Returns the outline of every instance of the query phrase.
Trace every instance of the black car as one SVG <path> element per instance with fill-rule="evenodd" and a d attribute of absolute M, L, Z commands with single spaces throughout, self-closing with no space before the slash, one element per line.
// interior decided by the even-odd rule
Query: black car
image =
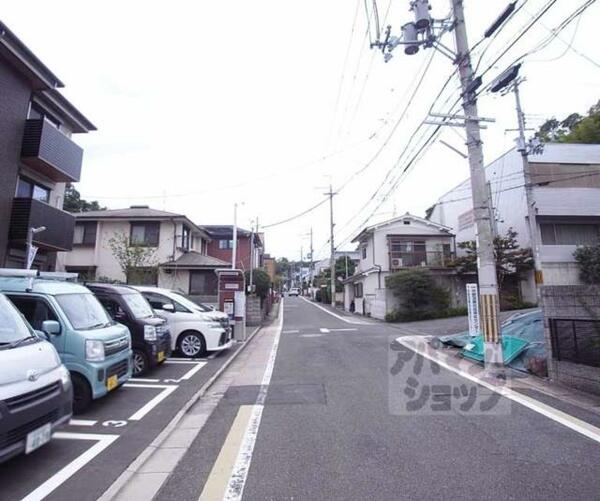
<path fill-rule="evenodd" d="M 165 320 L 155 315 L 150 305 L 140 292 L 129 286 L 98 283 L 84 284 L 93 292 L 114 320 L 128 327 L 131 333 L 133 356 L 133 376 L 143 375 L 151 368 L 160 364 L 171 355 L 171 337 Z"/>

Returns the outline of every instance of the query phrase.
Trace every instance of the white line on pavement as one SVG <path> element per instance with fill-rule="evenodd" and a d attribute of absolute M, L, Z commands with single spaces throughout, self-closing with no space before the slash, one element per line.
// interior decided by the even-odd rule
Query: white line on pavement
<path fill-rule="evenodd" d="M 132 421 L 140 420 L 162 401 L 178 388 L 178 385 L 143 384 L 133 384 L 127 383 L 122 386 L 133 388 L 153 388 L 164 390 L 160 393 L 132 415 L 128 419 Z"/>
<path fill-rule="evenodd" d="M 592 425 L 570 415 L 527 396 L 504 386 L 498 387 L 491 384 L 470 374 L 448 364 L 414 345 L 410 341 L 416 338 L 415 337 L 400 337 L 396 339 L 397 342 L 426 358 L 433 361 L 439 365 L 473 382 L 497 393 L 538 413 L 595 441 L 600 443 L 600 429 Z M 423 337 L 417 337 L 419 342 L 423 343 Z"/>
<path fill-rule="evenodd" d="M 173 360 L 169 359 L 164 362 L 164 364 L 171 365 L 180 365 L 191 364 L 195 364 L 200 362 L 200 360 L 192 359 Z"/>
<path fill-rule="evenodd" d="M 97 422 L 97 420 L 74 419 L 73 419 L 69 420 L 69 425 L 76 426 L 85 426 L 89 427 L 94 426 Z"/>
<path fill-rule="evenodd" d="M 329 330 L 332 332 L 343 332 L 356 331 L 359 329 L 353 328 L 333 328 Z"/>
<path fill-rule="evenodd" d="M 40 501 L 46 497 L 109 446 L 119 437 L 119 435 L 74 433 L 64 432 L 57 432 L 52 435 L 56 439 L 94 440 L 98 442 L 76 458 L 43 483 L 20 501 Z"/>
<path fill-rule="evenodd" d="M 301 331 L 297 330 L 286 330 L 281 333 L 285 334 L 289 334 L 298 333 Z"/>
<path fill-rule="evenodd" d="M 160 382 L 160 379 L 150 379 L 134 377 L 130 379 L 131 384 L 132 383 L 156 383 Z"/>
<path fill-rule="evenodd" d="M 327 328 L 320 328 L 320 332 L 323 333 L 330 333 L 331 331 Z"/>
<path fill-rule="evenodd" d="M 184 361 L 182 362 L 199 361 L 204 361 L 209 357 L 203 358 L 197 358 L 193 359 L 182 357 L 170 357 L 164 362 Z"/>
<path fill-rule="evenodd" d="M 301 299 L 315 307 L 320 309 L 326 313 L 344 322 L 352 324 L 363 325 L 369 325 L 371 323 L 358 320 L 351 318 L 341 316 L 317 304 L 302 297 Z"/>
<path fill-rule="evenodd" d="M 237 458 L 228 483 L 224 498 L 224 501 L 241 501 L 250 466 L 264 407 L 264 405 L 274 366 L 283 324 L 283 310 L 282 308 L 271 352 L 263 376 L 259 393 L 255 405 L 253 405 L 251 414 Z"/>
<path fill-rule="evenodd" d="M 302 334 L 304 335 L 300 335 L 300 337 L 312 338 L 317 337 L 322 337 L 322 334 Z"/>

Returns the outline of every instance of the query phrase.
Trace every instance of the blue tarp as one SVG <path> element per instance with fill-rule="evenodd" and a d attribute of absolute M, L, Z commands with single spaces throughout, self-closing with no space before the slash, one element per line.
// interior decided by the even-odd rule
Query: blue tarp
<path fill-rule="evenodd" d="M 546 353 L 544 339 L 543 319 L 541 309 L 523 314 L 517 314 L 502 324 L 501 328 L 502 336 L 515 339 L 514 345 L 510 351 L 514 356 L 507 357 L 513 359 L 507 364 L 512 368 L 526 372 L 528 367 L 527 360 L 531 358 L 546 358 Z M 464 348 L 467 344 L 481 338 L 479 337 L 471 338 L 468 333 L 460 333 L 460 334 L 438 337 L 439 341 L 444 344 L 460 348 Z M 503 347 L 506 359 L 508 351 Z M 477 356 L 468 356 L 468 358 L 477 359 Z M 520 346 L 519 350 L 515 349 Z"/>

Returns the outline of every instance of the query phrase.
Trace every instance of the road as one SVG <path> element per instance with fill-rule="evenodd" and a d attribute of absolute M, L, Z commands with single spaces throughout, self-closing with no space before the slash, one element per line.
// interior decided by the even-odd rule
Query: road
<path fill-rule="evenodd" d="M 379 323 L 335 316 L 301 298 L 285 298 L 282 322 L 260 332 L 240 367 L 234 368 L 232 382 L 182 460 L 154 498 L 163 501 L 234 499 L 257 500 L 372 500 L 449 498 L 472 499 L 547 499 L 554 498 L 597 499 L 600 488 L 600 415 L 532 391 L 527 398 L 517 391 L 500 396 L 501 390 L 477 379 L 443 364 L 432 363 L 423 355 L 419 355 L 395 339 L 410 340 L 412 333 Z M 425 405 L 419 399 L 426 387 L 430 393 Z"/>
<path fill-rule="evenodd" d="M 198 390 L 234 353 L 235 348 L 226 352 L 210 354 L 206 359 L 179 359 L 175 356 L 150 372 L 142 378 L 134 378 L 127 384 L 95 402 L 84 414 L 76 416 L 67 427 L 55 434 L 51 442 L 30 455 L 17 457 L 0 466 L 0 501 L 25 499 L 31 501 L 39 499 L 85 501 L 98 499 L 131 462 L 148 446 L 165 427 L 173 417 Z"/>

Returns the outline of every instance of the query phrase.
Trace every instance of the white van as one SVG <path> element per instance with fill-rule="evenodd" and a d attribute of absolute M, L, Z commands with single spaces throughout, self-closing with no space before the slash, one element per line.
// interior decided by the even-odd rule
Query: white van
<path fill-rule="evenodd" d="M 231 329 L 225 323 L 222 313 L 213 311 L 206 312 L 180 294 L 166 289 L 144 286 L 135 286 L 144 296 L 158 315 L 166 319 L 172 337 L 173 350 L 179 350 L 184 357 L 195 358 L 204 356 L 207 351 L 220 351 L 230 348 L 233 343 Z"/>
<path fill-rule="evenodd" d="M 4 295 L 0 293 L 0 464 L 21 453 L 30 453 L 50 441 L 53 431 L 68 422 L 72 414 L 73 393 L 69 372 L 61 362 L 58 353 L 51 343 L 46 341 L 43 333 L 34 331 L 15 307 Z M 54 332 L 53 320 L 48 320 L 41 327 L 49 332 Z"/>

